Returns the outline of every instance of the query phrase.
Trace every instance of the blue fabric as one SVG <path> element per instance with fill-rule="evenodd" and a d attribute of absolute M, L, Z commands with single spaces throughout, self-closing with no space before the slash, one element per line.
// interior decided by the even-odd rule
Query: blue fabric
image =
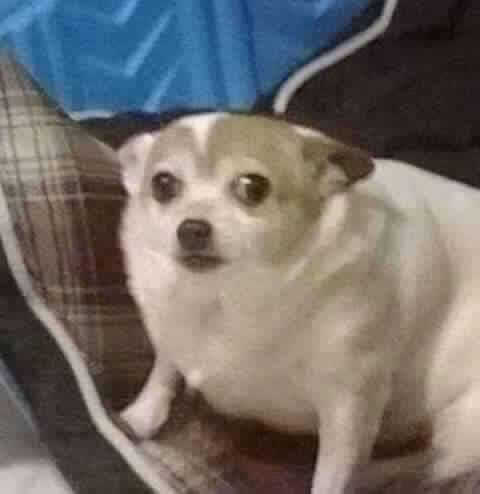
<path fill-rule="evenodd" d="M 7 47 L 49 94 L 68 112 L 99 110 L 115 112 L 140 110 L 154 112 L 169 110 L 178 107 L 248 109 L 260 95 L 272 91 L 292 70 L 333 44 L 365 10 L 372 0 L 164 0 L 6 0 L 0 0 L 0 46 Z"/>
<path fill-rule="evenodd" d="M 30 408 L 23 394 L 17 385 L 13 377 L 1 359 L 0 360 L 0 395 L 4 397 L 8 397 L 8 399 L 14 406 L 19 414 L 21 414 L 26 422 L 33 428 L 33 419 Z"/>

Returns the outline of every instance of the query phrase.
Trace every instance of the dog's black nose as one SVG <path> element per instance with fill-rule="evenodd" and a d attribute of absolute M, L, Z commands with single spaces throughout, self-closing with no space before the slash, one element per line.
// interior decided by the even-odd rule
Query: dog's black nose
<path fill-rule="evenodd" d="M 177 235 L 180 245 L 186 250 L 193 251 L 204 250 L 209 244 L 212 234 L 212 227 L 207 221 L 199 219 L 185 219 L 179 226 L 177 230 Z"/>

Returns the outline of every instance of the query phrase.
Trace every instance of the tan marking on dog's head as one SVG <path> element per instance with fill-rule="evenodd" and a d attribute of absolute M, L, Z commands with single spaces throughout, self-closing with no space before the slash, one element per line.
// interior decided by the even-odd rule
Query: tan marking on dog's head
<path fill-rule="evenodd" d="M 305 194 L 306 190 L 311 192 L 312 196 L 324 198 L 332 194 L 343 190 L 371 173 L 374 167 L 373 161 L 368 154 L 363 151 L 332 139 L 319 132 L 292 125 L 280 119 L 248 115 L 227 115 L 216 120 L 209 131 L 207 150 L 207 160 L 214 168 L 251 166 L 255 164 L 260 167 L 264 167 L 277 182 L 278 195 Z"/>
<path fill-rule="evenodd" d="M 302 171 L 296 165 L 301 157 L 301 138 L 290 125 L 282 121 L 263 117 L 244 115 L 230 115 L 217 120 L 209 132 L 207 151 L 207 160 L 219 173 L 250 172 L 262 173 L 275 183 L 275 191 L 279 197 L 287 194 L 300 192 L 304 179 Z"/>

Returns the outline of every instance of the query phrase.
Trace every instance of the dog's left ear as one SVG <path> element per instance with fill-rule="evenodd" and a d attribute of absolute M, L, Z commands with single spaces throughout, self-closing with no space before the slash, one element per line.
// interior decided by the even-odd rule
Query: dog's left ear
<path fill-rule="evenodd" d="M 128 139 L 117 151 L 119 160 L 122 166 L 123 183 L 126 190 L 130 195 L 134 195 L 140 191 L 144 176 L 146 162 L 152 148 L 155 138 L 153 134 L 149 133 L 145 133 Z"/>
<path fill-rule="evenodd" d="M 302 151 L 304 160 L 313 167 L 314 178 L 318 183 L 317 189 L 321 196 L 326 197 L 330 195 L 344 190 L 358 181 L 367 177 L 371 174 L 374 169 L 374 163 L 369 154 L 358 148 L 347 145 L 320 134 L 318 135 L 304 135 Z"/>

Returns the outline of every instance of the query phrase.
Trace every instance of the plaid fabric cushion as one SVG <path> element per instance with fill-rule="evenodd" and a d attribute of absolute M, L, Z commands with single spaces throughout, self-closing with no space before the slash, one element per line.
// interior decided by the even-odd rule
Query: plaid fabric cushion
<path fill-rule="evenodd" d="M 14 63 L 3 57 L 0 64 L 0 179 L 26 266 L 39 295 L 61 320 L 83 354 L 105 397 L 119 401 L 128 399 L 143 379 L 151 361 L 150 348 L 134 305 L 127 292 L 116 232 L 125 196 L 120 183 L 118 165 L 104 152 L 97 142 L 53 107 Z"/>

